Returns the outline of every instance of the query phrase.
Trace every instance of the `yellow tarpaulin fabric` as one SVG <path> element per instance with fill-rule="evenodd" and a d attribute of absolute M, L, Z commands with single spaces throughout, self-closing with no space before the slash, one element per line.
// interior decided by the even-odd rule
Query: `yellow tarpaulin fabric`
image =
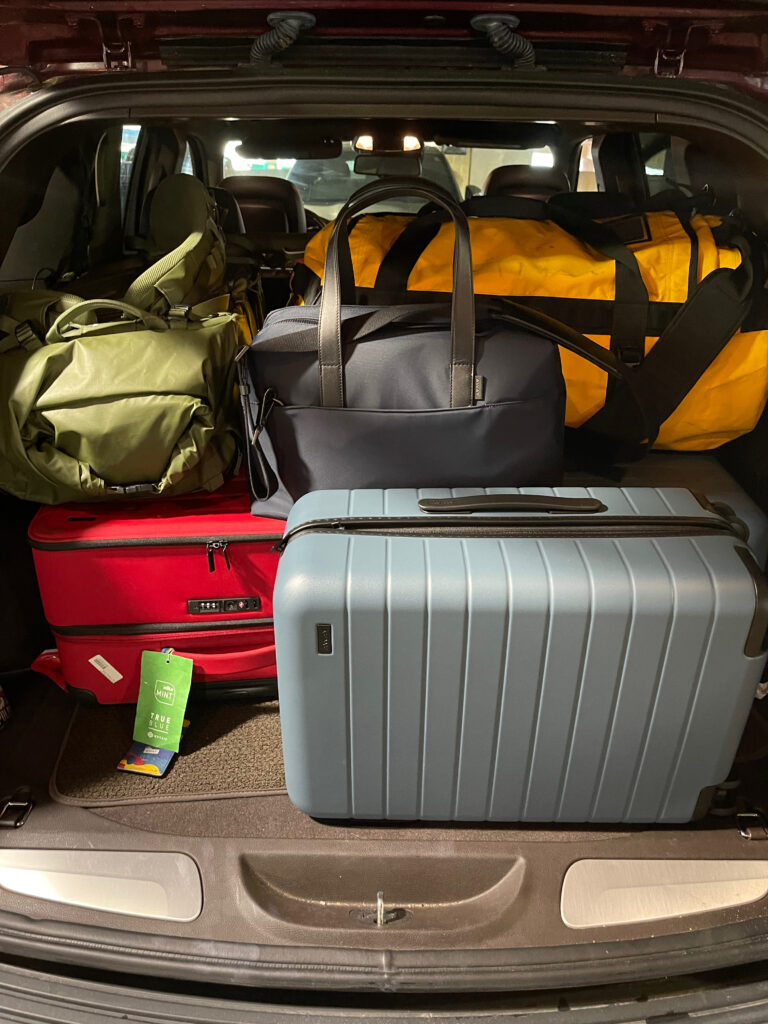
<path fill-rule="evenodd" d="M 598 253 L 550 220 L 472 217 L 469 221 L 472 245 L 475 293 L 482 295 L 614 301 L 617 268 L 614 260 Z M 661 427 L 654 447 L 683 450 L 709 450 L 754 429 L 768 398 L 768 330 L 736 333 Z M 627 244 L 634 254 L 651 303 L 685 304 L 692 284 L 701 281 L 718 268 L 737 268 L 742 258 L 737 249 L 718 244 L 712 232 L 722 223 L 718 217 L 695 215 L 685 225 L 673 211 L 645 213 L 647 240 Z M 406 215 L 361 216 L 352 229 L 349 238 L 356 283 L 359 288 L 373 288 L 383 260 L 414 217 Z M 564 350 L 561 354 L 567 389 L 566 425 L 578 428 L 603 407 L 606 393 L 606 376 L 598 368 Z M 409 291 L 450 292 L 454 227 L 446 222 L 414 263 L 406 284 Z M 304 254 L 307 267 L 322 279 L 325 250 L 333 225 L 329 225 L 311 239 Z M 592 333 L 575 322 L 570 324 L 608 348 L 611 336 Z M 650 335 L 644 340 L 647 354 L 658 339 Z M 691 266 L 692 254 L 696 255 L 695 282 Z"/>

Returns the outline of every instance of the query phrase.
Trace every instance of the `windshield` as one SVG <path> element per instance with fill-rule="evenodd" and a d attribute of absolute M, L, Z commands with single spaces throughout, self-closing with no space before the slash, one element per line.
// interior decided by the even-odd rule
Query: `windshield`
<path fill-rule="evenodd" d="M 332 219 L 355 191 L 372 180 L 374 176 L 355 173 L 355 151 L 351 142 L 344 142 L 340 156 L 322 159 L 252 158 L 239 154 L 240 140 L 236 139 L 226 142 L 223 155 L 223 176 L 238 175 L 264 175 L 284 178 L 296 185 L 306 208 L 323 218 Z M 441 146 L 427 142 L 422 153 L 422 177 L 441 186 L 458 199 L 480 192 L 488 175 L 495 167 L 507 164 L 540 167 L 552 167 L 555 160 L 549 147 L 534 149 L 497 149 L 454 146 Z M 407 199 L 388 200 L 381 208 L 397 212 L 413 212 L 423 205 L 422 199 Z"/>

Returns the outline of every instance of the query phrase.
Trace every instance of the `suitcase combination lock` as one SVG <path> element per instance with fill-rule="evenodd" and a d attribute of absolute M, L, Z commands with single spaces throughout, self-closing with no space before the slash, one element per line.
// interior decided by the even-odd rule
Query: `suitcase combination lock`
<path fill-rule="evenodd" d="M 189 614 L 198 615 L 231 613 L 235 614 L 249 612 L 260 611 L 262 606 L 260 596 L 245 596 L 244 597 L 199 599 L 192 599 L 187 602 L 187 609 Z"/>

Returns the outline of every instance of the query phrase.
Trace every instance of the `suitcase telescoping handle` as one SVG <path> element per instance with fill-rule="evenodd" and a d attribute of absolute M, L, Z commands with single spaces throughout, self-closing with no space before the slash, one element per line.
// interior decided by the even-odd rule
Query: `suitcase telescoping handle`
<path fill-rule="evenodd" d="M 392 178 L 374 182 L 358 190 L 339 212 L 327 246 L 318 327 L 318 358 L 320 370 L 320 393 L 323 407 L 344 407 L 343 363 L 341 329 L 341 306 L 355 301 L 355 279 L 349 244 L 348 219 L 370 206 L 390 198 L 413 197 L 436 203 L 448 213 L 455 227 L 451 324 L 450 408 L 472 406 L 475 400 L 475 312 L 470 234 L 466 215 L 453 197 L 439 186 L 418 179 Z"/>
<path fill-rule="evenodd" d="M 461 497 L 422 499 L 418 502 L 421 512 L 430 513 L 517 512 L 533 512 L 571 514 L 588 514 L 606 512 L 608 507 L 596 498 L 571 498 L 543 495 L 507 494 L 478 494 Z"/>

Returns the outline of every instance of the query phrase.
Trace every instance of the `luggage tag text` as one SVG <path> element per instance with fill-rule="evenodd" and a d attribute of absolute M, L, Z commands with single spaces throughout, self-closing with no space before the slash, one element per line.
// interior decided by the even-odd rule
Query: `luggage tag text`
<path fill-rule="evenodd" d="M 169 652 L 143 651 L 141 663 L 141 679 L 133 737 L 136 742 L 178 753 L 192 678 L 193 661 Z"/>

